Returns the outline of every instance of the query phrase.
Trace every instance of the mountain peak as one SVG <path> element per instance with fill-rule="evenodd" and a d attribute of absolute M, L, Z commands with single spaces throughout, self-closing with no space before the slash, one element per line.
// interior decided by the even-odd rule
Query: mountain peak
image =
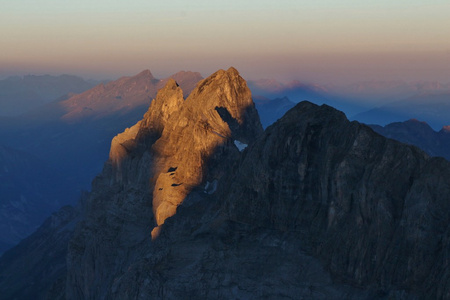
<path fill-rule="evenodd" d="M 423 124 L 427 124 L 426 122 L 418 120 L 419 119 L 413 118 L 406 121 L 408 123 Z"/>
<path fill-rule="evenodd" d="M 183 91 L 183 97 L 186 98 L 188 97 L 190 93 L 194 90 L 198 82 L 202 80 L 203 78 L 199 72 L 183 71 L 181 71 L 174 74 L 173 74 L 167 78 L 162 80 L 157 84 L 162 87 L 163 86 L 167 83 L 168 79 L 170 78 L 174 79 L 177 83 L 177 84 L 181 86 Z"/>
<path fill-rule="evenodd" d="M 227 73 L 234 76 L 238 76 L 240 75 L 238 71 L 238 70 L 233 67 L 230 67 L 227 71 Z"/>
<path fill-rule="evenodd" d="M 194 77 L 201 78 L 201 74 L 199 72 L 187 71 L 182 70 L 170 76 L 170 77 L 175 79 L 178 80 L 177 78 L 179 77 L 183 78 L 184 77 Z"/>
<path fill-rule="evenodd" d="M 132 77 L 142 77 L 146 78 L 155 79 L 155 78 L 149 69 L 146 69 L 142 71 L 141 72 L 134 76 Z"/>
<path fill-rule="evenodd" d="M 209 81 L 214 81 L 222 79 L 227 80 L 233 80 L 231 79 L 237 80 L 242 79 L 240 76 L 239 72 L 233 67 L 230 67 L 229 69 L 225 71 L 226 70 L 221 69 L 217 71 L 208 78 Z"/>
<path fill-rule="evenodd" d="M 154 220 L 157 226 L 152 233 L 153 239 L 157 236 L 166 219 L 174 215 L 178 207 L 192 190 L 207 181 L 220 180 L 224 169 L 229 168 L 229 159 L 234 160 L 240 154 L 233 141 L 247 144 L 262 132 L 262 127 L 251 97 L 251 93 L 244 80 L 233 67 L 226 71 L 220 70 L 200 82 L 188 98 L 184 102 L 182 90 L 174 79 L 168 79 L 166 84 L 158 93 L 142 121 L 115 137 L 111 145 L 110 160 L 116 182 L 126 182 L 129 177 L 125 172 L 126 168 L 121 166 L 126 165 L 133 153 L 145 151 L 142 147 L 151 148 L 152 159 L 150 189 L 152 194 Z"/>
<path fill-rule="evenodd" d="M 179 86 L 175 79 L 171 78 L 167 81 L 166 87 L 165 85 L 164 89 L 175 89 L 179 87 Z"/>
<path fill-rule="evenodd" d="M 292 121 L 298 120 L 299 116 L 305 116 L 305 118 L 309 118 L 315 123 L 327 122 L 330 120 L 341 122 L 348 121 L 344 113 L 332 107 L 325 104 L 317 105 L 308 101 L 301 101 L 286 113 L 282 120 L 291 122 Z"/>
<path fill-rule="evenodd" d="M 161 136 L 152 147 L 158 167 L 154 178 L 156 178 L 153 190 L 153 208 L 158 228 L 152 234 L 153 238 L 158 235 L 159 227 L 169 217 L 175 214 L 177 206 L 181 204 L 193 188 L 201 184 L 207 177 L 211 181 L 220 179 L 220 170 L 217 174 L 208 167 L 212 157 L 219 156 L 216 152 L 226 151 L 217 149 L 224 149 L 235 148 L 234 143 L 228 142 L 237 139 L 246 144 L 263 131 L 248 88 L 245 81 L 234 68 L 227 71 L 220 70 L 199 83 L 195 89 L 182 105 L 180 109 L 169 118 Z M 172 172 L 166 170 L 177 169 Z M 190 149 L 187 153 L 184 149 Z"/>
<path fill-rule="evenodd" d="M 450 125 L 446 125 L 442 127 L 441 132 L 450 133 Z"/>

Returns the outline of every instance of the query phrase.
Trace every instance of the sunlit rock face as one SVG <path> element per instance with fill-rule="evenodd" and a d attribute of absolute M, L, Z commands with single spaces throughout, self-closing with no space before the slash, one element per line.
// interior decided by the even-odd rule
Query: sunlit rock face
<path fill-rule="evenodd" d="M 226 71 L 220 70 L 199 83 L 187 99 L 183 100 L 183 92 L 174 80 L 169 80 L 164 88 L 162 88 L 141 121 L 117 136 L 112 141 L 109 160 L 105 165 L 103 173 L 94 180 L 92 192 L 85 207 L 86 215 L 85 220 L 80 224 L 69 246 L 68 265 L 68 293 L 75 298 L 88 298 L 94 295 L 105 295 L 110 287 L 114 276 L 124 271 L 125 267 L 136 253 L 136 249 L 157 238 L 166 219 L 176 214 L 178 207 L 193 190 L 204 191 L 208 182 L 218 182 L 240 158 L 242 154 L 235 144 L 235 139 L 247 144 L 252 142 L 263 131 L 246 82 L 233 67 Z M 104 272 L 113 266 L 114 271 Z"/>
<path fill-rule="evenodd" d="M 218 71 L 209 78 L 201 82 L 180 108 L 177 114 L 173 114 L 169 117 L 161 136 L 152 147 L 155 162 L 153 166 L 153 209 L 157 225 L 161 225 L 169 217 L 175 214 L 177 208 L 193 188 L 197 187 L 207 179 L 208 181 L 219 180 L 230 163 L 225 160 L 229 157 L 238 157 L 237 148 L 233 142 L 234 139 L 250 141 L 262 131 L 260 123 L 252 101 L 251 94 L 245 82 L 234 68 L 227 71 Z"/>
<path fill-rule="evenodd" d="M 153 211 L 157 226 L 162 225 L 167 218 L 175 214 L 177 208 L 193 188 L 197 187 L 207 179 L 211 181 L 220 179 L 224 172 L 224 168 L 228 163 L 224 158 L 230 156 L 239 157 L 232 142 L 236 139 L 249 142 L 262 131 L 248 87 L 235 68 L 231 68 L 227 71 L 220 70 L 200 83 L 188 98 L 184 100 L 182 91 L 174 80 L 169 80 L 166 86 L 160 91 L 142 120 L 113 139 L 110 154 L 110 160 L 117 180 L 123 180 L 122 164 L 129 154 L 141 144 L 141 148 L 150 147 L 152 156 L 150 188 L 153 192 L 152 197 Z M 151 143 L 144 143 L 148 138 Z M 224 166 L 216 168 L 220 163 Z M 157 235 L 158 228 L 153 235 Z"/>
<path fill-rule="evenodd" d="M 133 126 L 127 129 L 113 138 L 110 151 L 109 159 L 114 171 L 114 180 L 119 182 L 124 180 L 123 176 L 126 176 L 126 171 L 122 172 L 122 165 L 125 164 L 130 153 L 141 147 L 143 149 L 150 148 L 153 143 L 160 137 L 169 117 L 180 109 L 184 101 L 182 91 L 173 79 L 168 81 L 167 85 L 159 91 L 156 98 L 152 102 L 149 109 L 145 114 L 143 119 Z"/>

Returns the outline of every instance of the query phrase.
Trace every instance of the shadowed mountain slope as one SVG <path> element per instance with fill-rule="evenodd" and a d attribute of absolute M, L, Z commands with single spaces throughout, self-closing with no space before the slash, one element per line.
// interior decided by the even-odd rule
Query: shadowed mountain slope
<path fill-rule="evenodd" d="M 236 175 L 230 180 L 232 188 L 228 186 L 224 196 L 230 218 L 236 221 L 281 231 L 295 231 L 309 253 L 320 259 L 336 280 L 363 288 L 372 287 L 387 293 L 393 290 L 405 290 L 420 297 L 445 298 L 450 296 L 449 284 L 450 276 L 446 262 L 449 256 L 450 186 L 450 163 L 441 158 L 431 158 L 415 147 L 405 145 L 378 135 L 369 128 L 356 122 L 348 122 L 343 114 L 327 106 L 318 107 L 310 103 L 300 103 L 266 131 L 249 150 Z"/>
<path fill-rule="evenodd" d="M 34 231 L 50 213 L 58 209 L 65 204 L 74 202 L 76 198 L 70 198 L 65 192 L 73 183 L 66 180 L 61 180 L 61 175 L 54 169 L 34 156 L 28 153 L 0 145 L 0 254 L 7 249 L 14 245 Z M 52 186 L 57 182 L 58 186 Z"/>

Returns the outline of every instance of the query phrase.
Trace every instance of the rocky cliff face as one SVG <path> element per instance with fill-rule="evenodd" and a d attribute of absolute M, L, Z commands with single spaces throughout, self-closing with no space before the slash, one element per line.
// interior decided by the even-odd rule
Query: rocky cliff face
<path fill-rule="evenodd" d="M 361 287 L 373 286 L 383 291 L 395 289 L 406 290 L 421 297 L 440 298 L 450 298 L 450 273 L 448 267 L 450 233 L 448 225 L 450 220 L 450 164 L 442 158 L 431 158 L 416 148 L 383 138 L 367 127 L 354 122 L 348 122 L 343 114 L 327 106 L 318 107 L 309 103 L 300 103 L 273 126 L 269 127 L 261 138 L 251 147 L 232 182 L 232 186 L 224 194 L 228 215 L 235 221 L 282 231 L 295 231 L 312 255 L 319 258 L 336 279 Z"/>
<path fill-rule="evenodd" d="M 182 298 L 223 299 L 237 298 L 378 299 L 450 298 L 450 275 L 448 266 L 450 243 L 450 163 L 441 158 L 431 158 L 416 148 L 380 136 L 364 125 L 348 121 L 342 113 L 330 107 L 301 102 L 263 133 L 245 82 L 234 69 L 217 72 L 197 85 L 196 90 L 184 101 L 179 87 L 171 80 L 160 92 L 143 119 L 113 140 L 109 160 L 93 184 L 92 192 L 83 202 L 81 217 L 69 243 L 67 258 L 67 275 L 40 287 L 47 291 L 47 298 L 86 299 L 178 299 Z M 29 249 L 18 255 L 29 256 L 34 252 Z M 9 270 L 8 264 L 2 259 L 0 265 Z M 238 146 L 249 144 L 241 153 Z M 56 238 L 61 233 L 51 231 Z"/>
<path fill-rule="evenodd" d="M 240 157 L 240 153 L 234 141 L 247 144 L 263 131 L 247 86 L 236 70 L 232 68 L 227 71 L 220 70 L 198 84 L 196 88 L 186 100 L 183 99 L 183 93 L 174 80 L 169 80 L 166 86 L 160 91 L 142 120 L 113 139 L 109 160 L 103 173 L 94 181 L 93 190 L 88 200 L 85 218 L 77 230 L 69 246 L 68 265 L 69 273 L 67 282 L 68 294 L 75 299 L 82 299 L 111 297 L 112 288 L 132 263 L 141 258 L 140 254 L 159 234 L 166 219 L 174 215 L 187 196 L 195 190 L 203 192 L 206 185 L 219 182 L 223 176 Z"/>

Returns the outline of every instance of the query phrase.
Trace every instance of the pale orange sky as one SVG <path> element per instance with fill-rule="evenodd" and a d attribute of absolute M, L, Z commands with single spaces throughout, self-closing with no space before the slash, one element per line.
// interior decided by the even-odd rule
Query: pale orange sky
<path fill-rule="evenodd" d="M 189 1 L 145 1 L 141 0 L 129 1 L 109 0 L 88 1 L 24 0 L 12 1 L 0 0 L 2 4 L 0 15 L 0 77 L 16 74 L 41 73 L 59 74 L 66 73 L 81 75 L 88 78 L 113 78 L 123 75 L 132 75 L 148 68 L 159 78 L 181 70 L 199 71 L 205 76 L 219 68 L 236 67 L 246 78 L 253 79 L 271 77 L 282 80 L 297 79 L 319 82 L 351 81 L 377 79 L 428 80 L 450 82 L 450 2 L 438 0 L 418 1 L 380 1 L 369 3 L 353 0 L 333 1 L 329 0 L 307 1 L 282 0 L 278 1 Z"/>

